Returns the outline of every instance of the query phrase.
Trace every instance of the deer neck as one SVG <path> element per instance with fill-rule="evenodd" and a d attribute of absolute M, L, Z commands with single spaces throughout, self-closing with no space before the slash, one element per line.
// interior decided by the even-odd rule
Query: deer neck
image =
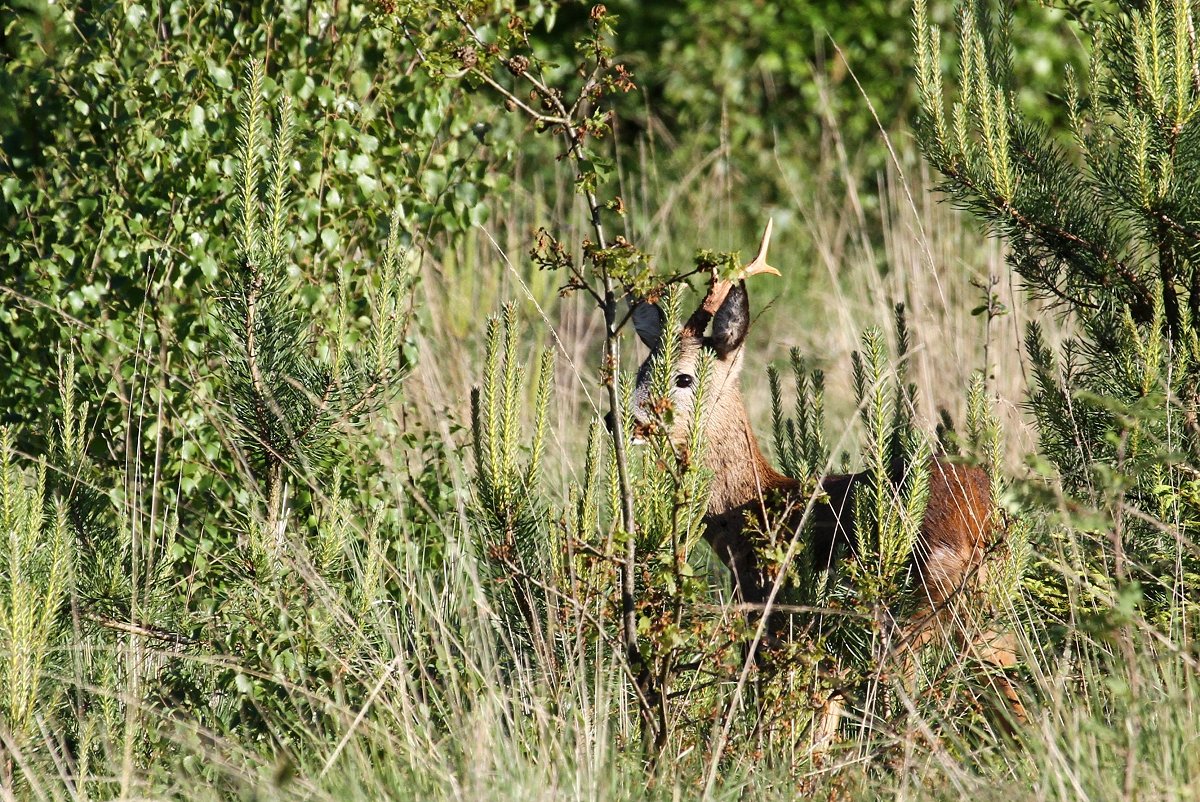
<path fill-rule="evenodd" d="M 709 420 L 707 430 L 706 465 L 713 473 L 707 513 L 709 517 L 719 516 L 750 503 L 765 499 L 770 491 L 795 486 L 797 482 L 784 476 L 774 469 L 763 455 L 753 431 L 740 393 L 730 393 L 722 399 Z"/>

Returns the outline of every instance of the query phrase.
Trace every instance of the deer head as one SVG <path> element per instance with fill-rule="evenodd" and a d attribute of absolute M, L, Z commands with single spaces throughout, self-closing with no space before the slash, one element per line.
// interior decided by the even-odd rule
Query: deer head
<path fill-rule="evenodd" d="M 719 280 L 714 270 L 706 296 L 682 327 L 671 395 L 674 411 L 672 429 L 669 433 L 672 443 L 679 445 L 686 441 L 688 423 L 692 418 L 698 381 L 697 370 L 702 353 L 706 350 L 714 355 L 713 368 L 701 418 L 707 441 L 719 443 L 725 430 L 744 421 L 745 415 L 740 392 L 739 377 L 743 362 L 743 344 L 750 325 L 750 311 L 745 279 L 760 273 L 780 274 L 766 262 L 773 223 L 768 220 L 756 259 L 743 267 L 733 280 Z M 650 376 L 653 363 L 660 355 L 665 316 L 655 304 L 643 302 L 633 307 L 632 320 L 639 337 L 651 352 L 639 369 L 635 394 L 635 418 L 639 425 L 649 424 L 654 419 L 650 409 Z"/>

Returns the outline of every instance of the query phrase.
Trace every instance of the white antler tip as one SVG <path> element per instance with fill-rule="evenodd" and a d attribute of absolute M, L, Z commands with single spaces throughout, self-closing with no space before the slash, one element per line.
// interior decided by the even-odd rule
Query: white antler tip
<path fill-rule="evenodd" d="M 777 269 L 767 263 L 767 254 L 773 229 L 773 218 L 769 217 L 760 242 L 759 250 L 754 260 L 742 268 L 740 277 L 744 278 L 754 275 L 761 274 L 782 275 Z"/>

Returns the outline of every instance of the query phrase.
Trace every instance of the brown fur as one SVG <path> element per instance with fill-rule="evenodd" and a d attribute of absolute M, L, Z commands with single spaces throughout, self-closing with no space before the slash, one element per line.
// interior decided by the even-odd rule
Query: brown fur
<path fill-rule="evenodd" d="M 760 528 L 780 523 L 781 516 L 787 515 L 781 531 L 789 535 L 801 522 L 807 500 L 800 497 L 800 483 L 777 472 L 761 454 L 739 395 L 723 404 L 725 417 L 708 422 L 708 466 L 715 474 L 706 517 L 706 540 L 734 575 L 735 588 L 745 602 L 763 603 L 770 588 L 756 557 L 750 522 L 756 519 Z M 979 572 L 990 533 L 990 481 L 983 470 L 936 459 L 931 461 L 930 495 L 919 539 L 913 554 L 913 566 L 931 608 L 939 609 L 967 580 Z M 829 501 L 812 505 L 812 553 L 819 567 L 830 567 L 840 551 L 854 552 L 858 542 L 853 516 L 853 492 L 864 474 L 826 476 L 820 484 Z"/>

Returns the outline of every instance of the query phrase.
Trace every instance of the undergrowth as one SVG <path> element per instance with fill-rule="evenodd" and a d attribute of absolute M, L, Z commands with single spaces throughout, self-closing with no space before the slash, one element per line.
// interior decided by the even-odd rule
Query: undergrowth
<path fill-rule="evenodd" d="M 21 396 L 52 399 L 0 431 L 0 794 L 7 799 L 736 799 L 807 795 L 823 798 L 1188 799 L 1200 794 L 1196 384 L 1194 177 L 1197 48 L 1190 5 L 1149 3 L 1114 15 L 1078 13 L 1079 31 L 1097 37 L 1087 81 L 1066 84 L 1073 150 L 1021 117 L 1010 68 L 1009 19 L 971 3 L 959 10 L 954 83 L 943 76 L 942 35 L 916 7 L 918 139 L 948 198 L 984 221 L 1006 246 L 991 245 L 923 190 L 930 176 L 898 158 L 869 221 L 844 151 L 806 182 L 788 180 L 794 217 L 778 227 L 828 274 L 802 268 L 763 310 L 747 353 L 747 398 L 782 470 L 812 491 L 829 471 L 863 471 L 854 511 L 865 535 L 856 559 L 838 576 L 812 569 L 803 532 L 760 532 L 791 628 L 757 661 L 749 644 L 766 631 L 730 598 L 730 579 L 702 540 L 708 484 L 701 421 L 712 365 L 703 361 L 683 446 L 654 435 L 635 448 L 627 300 L 657 299 L 669 333 L 649 367 L 653 414 L 667 420 L 675 340 L 694 275 L 728 274 L 755 219 L 719 222 L 725 197 L 709 187 L 727 152 L 691 154 L 703 170 L 662 178 L 652 148 L 620 137 L 608 112 L 637 84 L 612 48 L 616 19 L 600 5 L 589 12 L 566 69 L 546 57 L 534 32 L 547 9 L 497 16 L 476 4 L 382 3 L 346 34 L 411 49 L 403 81 L 436 98 L 473 96 L 544 134 L 527 158 L 562 157 L 494 204 L 509 225 L 485 227 L 472 194 L 439 172 L 433 194 L 414 205 L 407 179 L 378 184 L 360 161 L 361 210 L 333 204 L 313 147 L 339 171 L 355 170 L 338 124 L 287 98 L 313 89 L 255 61 L 222 110 L 224 185 L 197 184 L 215 220 L 187 223 L 214 254 L 181 347 L 154 314 L 106 321 L 121 357 L 88 363 L 95 330 L 61 315 L 56 365 L 21 364 Z M 994 529 L 977 604 L 956 611 L 964 632 L 988 627 L 1012 636 L 1021 660 L 1009 675 L 1030 717 L 1014 722 L 988 674 L 952 634 L 922 650 L 911 678 L 889 651 L 896 617 L 918 607 L 908 555 L 918 542 L 934 454 L 988 471 Z M 819 708 L 836 695 L 848 710 L 831 743 L 817 738 Z M 414 128 L 459 159 L 467 139 L 437 139 L 436 101 Z M 3 321 L 15 330 L 35 303 L 7 291 Z M 810 165 L 775 152 L 782 173 L 797 178 Z M 841 175 L 836 209 L 820 175 Z M 314 46 L 350 58 L 326 31 Z M 267 98 L 280 102 L 269 137 Z"/>

